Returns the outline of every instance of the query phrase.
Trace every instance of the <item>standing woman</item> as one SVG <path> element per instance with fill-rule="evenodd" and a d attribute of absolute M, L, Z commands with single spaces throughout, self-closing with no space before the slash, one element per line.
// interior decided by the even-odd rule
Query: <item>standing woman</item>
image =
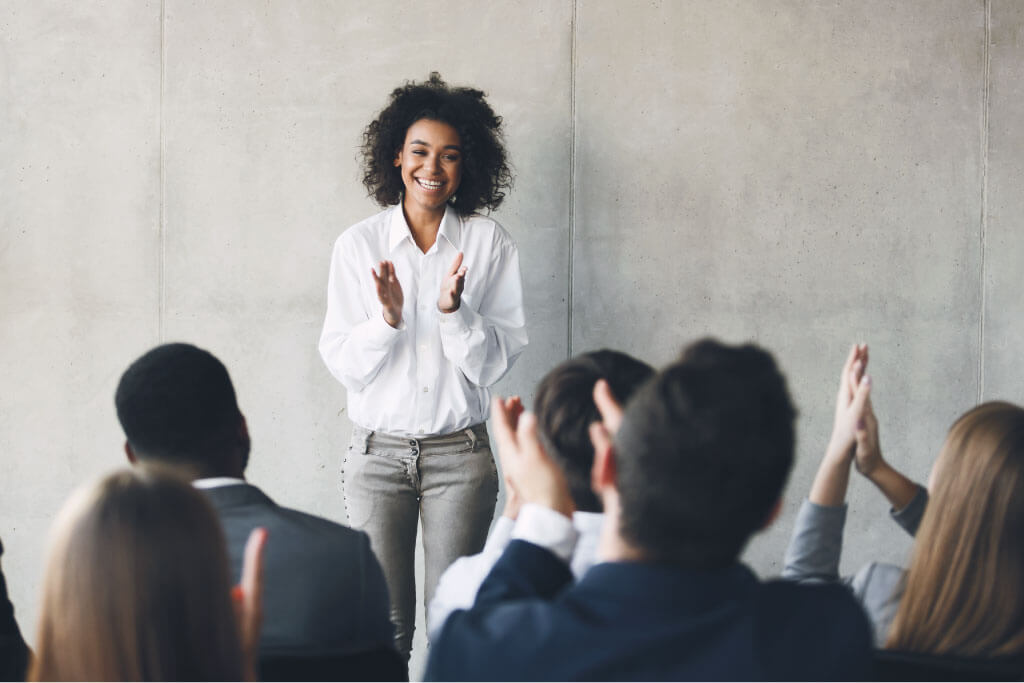
<path fill-rule="evenodd" d="M 429 603 L 441 573 L 458 557 L 481 551 L 497 499 L 498 479 L 485 425 L 491 386 L 505 374 L 527 343 L 517 247 L 507 232 L 495 221 L 476 212 L 498 208 L 512 182 L 502 138 L 501 122 L 478 89 L 449 87 L 435 71 L 425 83 L 409 83 L 392 91 L 388 105 L 363 132 L 364 186 L 385 210 L 345 230 L 335 243 L 328 284 L 327 312 L 318 350 L 330 371 L 348 390 L 348 414 L 355 426 L 342 471 L 348 523 L 368 533 L 388 583 L 399 651 L 409 657 L 416 607 L 414 556 L 417 522 L 422 521 L 425 558 L 425 604 Z"/>

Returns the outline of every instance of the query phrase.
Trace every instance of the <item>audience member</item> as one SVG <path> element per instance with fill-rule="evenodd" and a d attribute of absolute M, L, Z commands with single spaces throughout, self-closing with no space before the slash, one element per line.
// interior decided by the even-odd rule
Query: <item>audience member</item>
<path fill-rule="evenodd" d="M 393 648 L 393 631 L 388 614 L 388 596 L 381 569 L 370 548 L 367 535 L 315 516 L 282 507 L 243 478 L 251 446 L 246 423 L 237 405 L 234 389 L 226 368 L 213 355 L 189 344 L 163 344 L 143 355 L 126 370 L 116 391 L 117 414 L 127 438 L 125 449 L 131 462 L 156 462 L 178 469 L 209 497 L 224 528 L 231 562 L 237 573 L 241 568 L 245 541 L 253 527 L 266 527 L 272 539 L 265 561 L 264 623 L 259 653 L 264 662 L 273 657 L 336 657 L 379 652 L 379 670 L 338 671 L 333 676 L 403 677 L 405 666 Z"/>
<path fill-rule="evenodd" d="M 37 639 L 38 654 L 31 664 L 30 679 L 38 681 L 81 680 L 253 680 L 255 652 L 259 629 L 260 558 L 267 535 L 260 529 L 253 533 L 247 549 L 243 585 L 232 591 L 224 538 L 208 500 L 176 476 L 144 467 L 118 472 L 80 490 L 64 505 L 51 534 Z"/>
<path fill-rule="evenodd" d="M 1024 656 L 1024 545 L 1020 542 L 1024 524 L 1024 408 L 1001 402 L 983 403 L 964 414 L 953 424 L 933 468 L 927 490 L 902 475 L 884 459 L 879 445 L 877 421 L 871 403 L 867 345 L 853 346 L 842 371 L 832 436 L 807 500 L 799 512 L 786 558 L 785 577 L 813 581 L 836 581 L 846 513 L 845 498 L 851 464 L 878 487 L 892 504 L 894 519 L 916 538 L 909 568 L 872 562 L 846 581 L 872 618 L 877 645 L 910 652 L 976 657 Z"/>
<path fill-rule="evenodd" d="M 8 681 L 13 680 L 24 680 L 28 661 L 28 649 L 15 619 L 13 606 L 9 600 L 4 575 L 0 569 L 0 680 Z M 0 543 L 0 555 L 3 555 L 3 547 Z"/>
<path fill-rule="evenodd" d="M 591 487 L 591 473 L 595 454 L 589 435 L 590 424 L 601 419 L 593 397 L 595 383 L 604 378 L 616 401 L 625 402 L 641 384 L 655 373 L 650 366 L 624 353 L 608 350 L 602 350 L 579 355 L 561 364 L 549 372 L 538 385 L 535 404 L 539 435 L 549 456 L 565 475 L 574 506 L 572 521 L 578 537 L 570 563 L 573 574 L 578 578 L 596 561 L 597 546 L 603 519 L 601 502 Z M 428 633 L 433 639 L 452 610 L 470 608 L 482 582 L 509 543 L 519 508 L 519 497 L 506 477 L 506 503 L 503 514 L 496 522 L 481 553 L 459 559 L 442 575 L 428 611 Z M 519 413 L 522 407 L 516 398 L 509 408 Z"/>
<path fill-rule="evenodd" d="M 773 521 L 793 459 L 795 413 L 784 380 L 770 355 L 755 346 L 730 347 L 707 339 L 688 348 L 680 361 L 666 368 L 637 392 L 622 415 L 606 400 L 598 401 L 606 424 L 590 428 L 595 450 L 593 482 L 606 513 L 597 563 L 574 586 L 567 562 L 572 554 L 572 499 L 564 475 L 543 452 L 534 415 L 517 413 L 499 400 L 492 403 L 492 420 L 503 466 L 524 502 L 511 543 L 481 587 L 473 608 L 451 614 L 432 648 L 426 674 L 428 680 L 751 679 L 864 679 L 870 665 L 870 627 L 863 613 L 847 590 L 837 585 L 805 586 L 783 581 L 762 582 L 737 559 L 750 536 Z"/>

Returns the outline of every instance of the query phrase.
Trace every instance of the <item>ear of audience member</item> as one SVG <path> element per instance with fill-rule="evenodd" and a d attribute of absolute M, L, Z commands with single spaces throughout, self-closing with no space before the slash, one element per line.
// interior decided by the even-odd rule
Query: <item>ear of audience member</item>
<path fill-rule="evenodd" d="M 252 677 L 254 663 L 246 661 L 232 603 L 230 574 L 223 536 L 212 508 L 202 495 L 176 476 L 148 468 L 120 471 L 76 492 L 61 511 L 52 530 L 43 585 L 43 596 L 37 636 L 37 655 L 32 664 L 30 680 L 239 680 Z M 253 584 L 239 616 L 252 629 L 252 617 L 258 618 L 258 584 Z"/>
<path fill-rule="evenodd" d="M 798 512 L 783 575 L 801 581 L 841 581 L 849 585 L 872 619 L 877 645 L 908 652 L 975 657 L 1020 657 L 1024 652 L 1024 595 L 1019 579 L 1024 570 L 1024 552 L 1019 533 L 1024 527 L 1024 409 L 1005 402 L 988 402 L 968 411 L 953 425 L 933 469 L 928 490 L 905 477 L 883 457 L 871 397 L 874 386 L 867 372 L 868 352 L 866 344 L 853 346 L 841 372 L 833 433 L 805 503 Z M 916 539 L 908 572 L 892 564 L 870 563 L 851 577 L 840 579 L 838 571 L 846 509 L 845 500 L 851 464 L 880 490 L 891 504 L 893 519 Z"/>
<path fill-rule="evenodd" d="M 515 424 L 499 398 L 493 403 L 492 425 L 504 469 L 513 480 L 524 502 L 514 538 L 481 586 L 472 609 L 452 614 L 432 647 L 426 673 L 427 680 L 488 679 L 498 677 L 523 680 L 844 679 L 865 679 L 870 667 L 870 631 L 865 616 L 848 592 L 839 586 L 803 586 L 781 581 L 762 582 L 737 559 L 748 538 L 772 519 L 793 459 L 795 413 L 784 379 L 769 354 L 754 346 L 731 347 L 707 339 L 688 348 L 681 359 L 644 385 L 628 403 L 613 443 L 604 429 L 595 428 L 594 481 L 606 514 L 601 550 L 603 560 L 573 585 L 565 563 L 571 553 L 573 507 L 562 472 L 543 451 L 534 416 L 525 413 Z"/>
<path fill-rule="evenodd" d="M 126 450 L 131 461 L 160 463 L 176 469 L 194 481 L 212 503 L 223 526 L 234 576 L 240 579 L 246 545 L 252 528 L 264 527 L 274 541 L 269 545 L 265 560 L 264 621 L 260 646 L 260 658 L 313 656 L 339 662 L 345 656 L 372 651 L 390 653 L 393 648 L 393 629 L 389 616 L 389 600 L 383 575 L 365 534 L 316 516 L 279 506 L 267 494 L 244 480 L 251 442 L 227 368 L 212 354 L 189 344 L 176 343 L 158 346 L 134 361 L 121 378 L 114 401 L 127 439 Z M 389 671 L 396 670 L 390 660 L 380 664 Z M 333 677 L 342 678 L 347 672 L 337 671 Z"/>

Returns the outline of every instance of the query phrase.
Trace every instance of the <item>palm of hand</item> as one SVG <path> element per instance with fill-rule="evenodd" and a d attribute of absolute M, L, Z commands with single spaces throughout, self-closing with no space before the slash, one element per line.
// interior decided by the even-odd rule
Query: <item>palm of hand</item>
<path fill-rule="evenodd" d="M 383 261 L 378 264 L 378 270 L 371 269 L 371 273 L 374 279 L 378 299 L 383 308 L 383 314 L 386 322 L 393 327 L 397 327 L 401 321 L 404 296 L 401 285 L 395 273 L 395 267 L 391 261 Z"/>
<path fill-rule="evenodd" d="M 455 311 L 459 308 L 464 287 L 467 268 L 462 265 L 463 255 L 461 251 L 456 257 L 452 265 L 442 281 L 438 307 L 441 311 L 447 313 Z"/>

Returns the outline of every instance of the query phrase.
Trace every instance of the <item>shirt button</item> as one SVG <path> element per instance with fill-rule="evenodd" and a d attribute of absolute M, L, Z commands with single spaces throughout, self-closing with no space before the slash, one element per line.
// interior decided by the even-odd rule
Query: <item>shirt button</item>
<path fill-rule="evenodd" d="M 422 388 L 422 390 L 424 393 L 428 393 L 429 392 L 429 388 L 425 386 L 425 387 Z"/>

